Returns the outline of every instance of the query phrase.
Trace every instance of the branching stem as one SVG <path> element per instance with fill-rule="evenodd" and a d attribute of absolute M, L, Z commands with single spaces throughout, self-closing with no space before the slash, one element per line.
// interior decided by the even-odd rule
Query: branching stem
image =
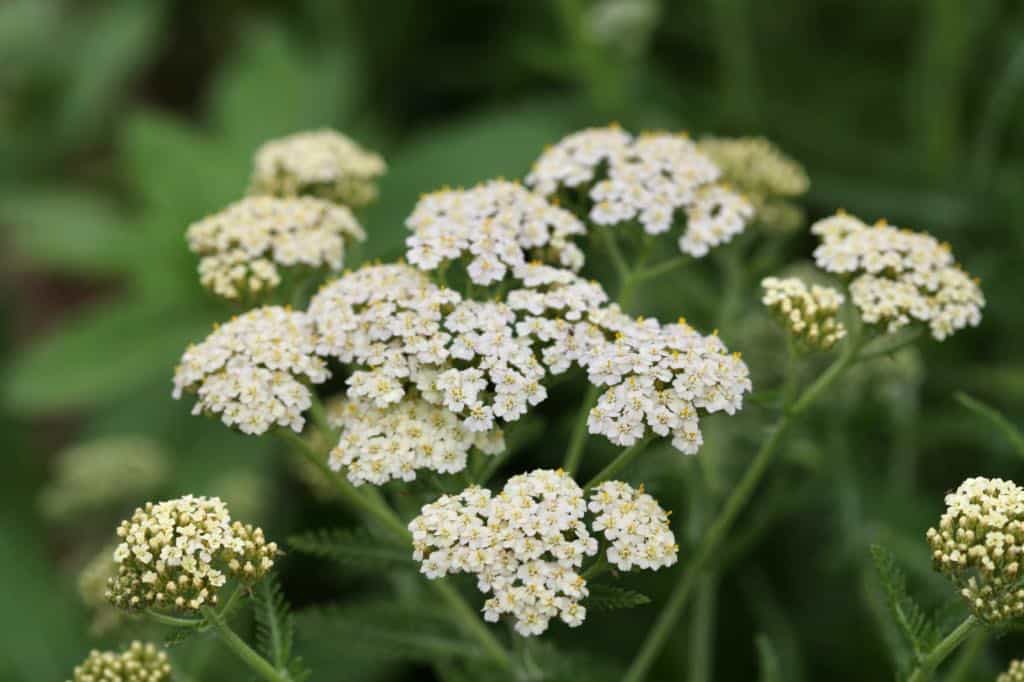
<path fill-rule="evenodd" d="M 234 632 L 220 614 L 210 607 L 203 607 L 202 612 L 207 620 L 212 624 L 217 631 L 220 639 L 233 653 L 264 680 L 268 682 L 290 682 L 291 678 L 285 671 L 279 671 L 269 662 L 261 656 Z"/>
<path fill-rule="evenodd" d="M 931 679 L 933 673 L 944 660 L 964 642 L 980 623 L 973 615 L 968 617 L 963 621 L 928 653 L 924 656 L 908 679 L 908 682 L 926 682 Z"/>

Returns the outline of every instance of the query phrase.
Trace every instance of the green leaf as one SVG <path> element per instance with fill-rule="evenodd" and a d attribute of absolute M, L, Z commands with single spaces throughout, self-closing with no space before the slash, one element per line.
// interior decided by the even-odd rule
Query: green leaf
<path fill-rule="evenodd" d="M 1024 434 L 1006 417 L 1001 412 L 964 392 L 957 392 L 954 397 L 960 404 L 987 422 L 1003 435 L 1012 447 L 1013 451 L 1019 456 L 1024 457 Z"/>
<path fill-rule="evenodd" d="M 436 608 L 419 605 L 397 605 L 391 600 L 371 600 L 363 602 L 304 611 L 296 615 L 298 633 L 314 634 L 317 641 L 333 643 L 341 656 L 372 657 L 381 661 L 428 662 L 453 659 L 483 659 L 487 656 L 476 644 L 456 634 L 449 623 L 439 619 Z"/>
<path fill-rule="evenodd" d="M 43 339 L 16 356 L 5 372 L 2 387 L 2 402 L 14 412 L 25 415 L 46 413 L 90 407 L 125 395 L 162 376 L 167 376 L 168 394 L 173 366 L 189 341 L 202 337 L 209 329 L 209 322 L 200 313 L 173 302 L 161 305 L 147 300 L 130 300 L 97 305 L 78 317 L 62 324 Z"/>
<path fill-rule="evenodd" d="M 279 669 L 286 667 L 291 658 L 294 630 L 294 624 L 289 604 L 285 600 L 276 576 L 272 575 L 260 582 L 254 597 L 254 617 L 256 628 L 256 639 L 258 650 Z"/>
<path fill-rule="evenodd" d="M 320 529 L 288 537 L 288 542 L 291 547 L 300 552 L 336 561 L 346 567 L 371 572 L 398 567 L 414 568 L 415 564 L 408 549 L 380 541 L 364 529 Z"/>
<path fill-rule="evenodd" d="M 597 612 L 633 608 L 651 603 L 650 597 L 633 590 L 617 586 L 598 583 L 590 583 L 589 588 L 590 593 L 586 601 L 586 606 Z"/>
<path fill-rule="evenodd" d="M 783 679 L 781 669 L 780 661 L 778 653 L 770 638 L 764 634 L 758 634 L 755 639 L 759 663 L 760 676 L 759 678 L 761 682 L 782 682 Z"/>
<path fill-rule="evenodd" d="M 535 103 L 519 109 L 506 107 L 498 111 L 481 112 L 425 132 L 403 145 L 402 151 L 389 158 L 389 172 L 381 179 L 381 199 L 365 210 L 365 221 L 373 237 L 365 246 L 364 252 L 368 258 L 395 256 L 402 251 L 406 232 L 404 221 L 411 212 L 419 196 L 447 185 L 462 186 L 501 176 L 513 178 L 524 174 L 546 145 L 554 143 L 572 128 L 570 104 Z"/>
<path fill-rule="evenodd" d="M 887 598 L 891 614 L 905 637 L 915 660 L 932 650 L 939 640 L 939 632 L 930 619 L 908 593 L 905 575 L 897 565 L 894 557 L 889 551 L 878 545 L 872 545 L 870 551 L 881 583 Z M 898 663 L 905 664 L 905 656 L 901 656 L 901 652 L 892 652 Z"/>
<path fill-rule="evenodd" d="M 92 275 L 106 275 L 127 273 L 142 266 L 146 253 L 144 242 L 129 230 L 122 215 L 110 202 L 91 192 L 55 189 L 37 189 L 33 191 L 6 194 L 0 201 L 0 216 L 13 225 L 14 246 L 22 256 L 35 265 L 66 273 Z"/>

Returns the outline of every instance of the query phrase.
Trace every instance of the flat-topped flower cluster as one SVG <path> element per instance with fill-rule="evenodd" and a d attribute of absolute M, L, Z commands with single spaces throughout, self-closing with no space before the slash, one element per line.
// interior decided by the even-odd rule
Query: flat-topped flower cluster
<path fill-rule="evenodd" d="M 978 283 L 956 264 L 949 245 L 940 242 L 928 234 L 898 228 L 880 221 L 871 227 L 852 215 L 841 212 L 815 223 L 810 230 L 823 241 L 814 252 L 815 263 L 823 270 L 853 278 L 849 285 L 851 299 L 866 324 L 879 325 L 890 334 L 914 322 L 926 323 L 935 339 L 941 341 L 960 329 L 979 324 L 985 300 Z"/>
<path fill-rule="evenodd" d="M 469 189 L 441 190 L 422 197 L 405 223 L 414 233 L 406 239 L 408 262 L 424 270 L 431 271 L 464 257 L 468 258 L 467 272 L 472 283 L 487 286 L 502 280 L 509 274 L 522 280 L 521 270 L 529 261 L 540 260 L 577 271 L 584 263 L 583 253 L 570 239 L 586 232 L 584 224 L 573 214 L 548 202 L 545 198 L 526 189 L 518 183 L 497 180 L 483 183 Z"/>
<path fill-rule="evenodd" d="M 432 579 L 455 573 L 475 574 L 479 591 L 493 594 L 484 604 L 485 619 L 496 622 L 505 613 L 512 616 L 516 631 L 525 636 L 542 634 L 556 616 L 571 627 L 581 625 L 587 613 L 582 602 L 589 594 L 586 579 L 579 573 L 585 559 L 598 553 L 599 545 L 584 521 L 587 505 L 583 490 L 566 472 L 542 469 L 512 477 L 497 496 L 481 487 L 471 487 L 456 495 L 446 495 L 423 507 L 421 514 L 408 525 L 413 535 L 414 558 L 421 563 L 421 573 Z M 678 549 L 667 523 L 667 515 L 652 498 L 621 483 L 603 486 L 593 493 L 591 509 L 599 514 L 594 526 L 613 542 L 608 552 L 609 561 L 624 570 L 636 567 L 654 569 L 674 563 Z"/>
<path fill-rule="evenodd" d="M 269 197 L 247 197 L 189 226 L 186 234 L 190 250 L 200 256 L 199 271 L 201 284 L 218 295 L 230 299 L 237 299 L 245 295 L 259 295 L 276 288 L 282 280 L 279 268 L 302 267 L 316 269 L 340 270 L 347 243 L 365 240 L 365 232 L 348 208 L 322 200 L 308 197 L 282 199 Z"/>
<path fill-rule="evenodd" d="M 955 584 L 974 613 L 986 621 L 997 622 L 1024 615 L 1024 589 L 1020 584 L 1022 555 L 1024 551 L 1024 490 L 1012 481 L 975 477 L 966 480 L 945 498 L 946 508 L 937 528 L 929 528 L 927 538 L 932 550 L 935 567 Z"/>
<path fill-rule="evenodd" d="M 121 541 L 113 553 L 118 573 L 108 581 L 107 598 L 116 606 L 125 609 L 138 610 L 150 608 L 180 612 L 195 612 L 205 605 L 218 604 L 218 592 L 231 577 L 245 584 L 254 584 L 270 570 L 278 553 L 277 544 L 266 542 L 261 529 L 232 520 L 225 504 L 220 499 L 187 496 L 141 507 L 118 527 L 117 534 Z"/>
<path fill-rule="evenodd" d="M 312 395 L 306 382 L 321 383 L 329 377 L 324 360 L 316 355 L 317 341 L 312 321 L 303 313 L 275 306 L 254 309 L 216 328 L 202 343 L 188 347 L 175 371 L 173 397 L 178 400 L 186 391 L 195 393 L 197 398 L 193 414 L 207 413 L 219 416 L 224 423 L 248 434 L 262 434 L 275 425 L 301 431 L 305 422 L 303 414 L 311 405 Z"/>
<path fill-rule="evenodd" d="M 682 212 L 686 215 L 686 226 L 678 240 L 680 250 L 695 257 L 705 256 L 710 249 L 729 241 L 743 230 L 753 214 L 753 207 L 744 197 L 718 182 L 722 171 L 684 134 L 650 133 L 634 136 L 616 126 L 584 130 L 570 135 L 545 151 L 538 159 L 526 179 L 527 184 L 544 196 L 555 195 L 560 189 L 581 190 L 592 204 L 587 215 L 596 225 L 611 226 L 637 221 L 651 236 L 668 232 Z"/>
<path fill-rule="evenodd" d="M 764 293 L 762 303 L 773 311 L 786 329 L 804 349 L 829 350 L 846 335 L 846 328 L 838 318 L 839 310 L 846 298 L 835 288 L 817 285 L 808 286 L 803 280 L 795 277 L 786 278 L 768 277 L 761 282 Z"/>

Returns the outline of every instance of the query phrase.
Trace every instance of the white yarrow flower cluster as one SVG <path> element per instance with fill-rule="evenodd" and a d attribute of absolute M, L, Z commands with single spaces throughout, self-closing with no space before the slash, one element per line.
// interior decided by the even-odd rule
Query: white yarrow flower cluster
<path fill-rule="evenodd" d="M 587 188 L 587 195 L 593 203 L 588 216 L 599 225 L 615 225 L 638 221 L 649 235 L 668 232 L 682 212 L 686 214 L 686 227 L 678 240 L 681 252 L 697 257 L 705 256 L 710 249 L 727 242 L 742 231 L 753 215 L 753 206 L 744 197 L 718 182 L 721 175 L 719 168 L 686 136 L 666 133 L 648 133 L 635 137 L 615 126 L 592 128 L 572 134 L 544 152 L 534 165 L 525 182 L 547 197 L 562 188 Z"/>
<path fill-rule="evenodd" d="M 225 424 L 248 434 L 262 434 L 274 426 L 289 427 L 298 433 L 304 426 L 303 412 L 311 406 L 312 394 L 306 383 L 321 383 L 329 377 L 324 361 L 316 355 L 317 341 L 312 322 L 305 314 L 274 306 L 254 309 L 218 327 L 201 343 L 188 347 L 175 371 L 173 397 L 178 400 L 186 391 L 195 393 L 197 398 L 193 414 L 207 413 L 219 416 Z"/>
<path fill-rule="evenodd" d="M 257 295 L 273 289 L 281 283 L 280 267 L 296 267 L 341 269 L 347 243 L 365 240 L 365 233 L 348 208 L 310 197 L 282 199 L 267 197 L 247 197 L 189 226 L 187 233 L 189 249 L 200 256 L 199 271 L 201 284 L 223 298 L 236 299 L 246 294 Z"/>
<path fill-rule="evenodd" d="M 838 319 L 838 311 L 845 299 L 841 292 L 834 288 L 817 285 L 808 286 L 803 280 L 795 277 L 786 278 L 768 277 L 760 282 L 765 292 L 761 302 L 774 312 L 785 328 L 805 349 L 828 350 L 846 335 L 846 328 Z"/>
<path fill-rule="evenodd" d="M 941 243 L 927 234 L 894 227 L 879 221 L 871 228 L 854 216 L 840 212 L 814 224 L 811 231 L 823 240 L 814 253 L 817 265 L 826 271 L 854 277 L 849 286 L 851 300 L 867 324 L 882 325 L 889 334 L 915 322 L 927 324 L 933 337 L 940 342 L 962 328 L 979 325 L 985 300 L 979 285 L 956 264 L 948 244 Z"/>
<path fill-rule="evenodd" d="M 386 164 L 378 154 L 366 150 L 343 134 L 326 129 L 297 133 L 267 142 L 256 152 L 250 193 L 259 195 L 290 196 L 308 195 L 322 198 L 333 202 L 356 207 L 362 206 L 374 200 L 378 193 L 376 181 L 386 171 Z"/>
<path fill-rule="evenodd" d="M 608 561 L 621 570 L 628 571 L 635 568 L 654 570 L 673 565 L 677 560 L 679 549 L 669 523 L 669 515 L 653 497 L 643 491 L 643 486 L 638 490 L 622 481 L 608 481 L 599 485 L 591 492 L 589 510 L 597 515 L 591 526 L 595 532 L 601 532 L 610 543 L 607 553 Z"/>
<path fill-rule="evenodd" d="M 510 273 L 521 279 L 519 271 L 529 260 L 542 260 L 575 270 L 583 266 L 583 253 L 571 240 L 572 236 L 584 233 L 586 228 L 572 213 L 556 206 L 517 183 L 498 180 L 484 183 L 469 189 L 443 190 L 426 195 L 420 199 L 405 224 L 415 233 L 406 239 L 408 262 L 424 270 L 434 270 L 449 261 L 468 257 L 467 272 L 473 283 L 488 286 L 503 279 Z"/>
<path fill-rule="evenodd" d="M 466 469 L 469 450 L 475 447 L 486 454 L 496 454 L 505 448 L 502 432 L 496 428 L 482 432 L 471 432 L 454 413 L 417 397 L 406 395 L 402 400 L 382 408 L 361 400 L 345 400 L 334 407 L 329 414 L 330 425 L 341 430 L 340 442 L 330 453 L 328 464 L 335 470 L 345 467 L 348 479 L 356 486 L 368 482 L 379 486 L 391 480 L 414 481 L 417 469 L 427 469 L 441 473 L 455 473 Z"/>
<path fill-rule="evenodd" d="M 927 538 L 932 549 L 934 566 L 960 589 L 961 594 L 978 617 L 990 622 L 996 622 L 1024 615 L 1024 589 L 1020 584 L 1022 555 L 1024 551 L 1024 490 L 1012 481 L 977 477 L 965 480 L 956 491 L 945 496 L 946 509 L 937 528 L 929 528 Z"/>
<path fill-rule="evenodd" d="M 453 573 L 470 573 L 476 575 L 480 592 L 494 594 L 484 605 L 485 620 L 496 621 L 504 614 L 512 615 L 516 632 L 524 636 L 538 635 L 546 630 L 552 618 L 558 617 L 571 626 L 578 626 L 585 619 L 586 609 L 580 602 L 588 595 L 585 581 L 578 571 L 585 556 L 593 556 L 599 547 L 583 522 L 586 507 L 582 490 L 564 471 L 537 470 L 511 478 L 499 495 L 492 496 L 489 490 L 472 486 L 456 496 L 447 495 L 423 507 L 421 514 L 409 524 L 414 544 L 414 558 L 421 563 L 421 572 L 432 580 Z"/>
<path fill-rule="evenodd" d="M 205 605 L 215 605 L 218 600 L 217 592 L 231 577 L 250 585 L 262 578 L 274 564 L 278 549 L 276 543 L 266 543 L 262 529 L 232 521 L 226 505 L 219 499 L 187 496 L 138 508 L 130 519 L 123 521 L 117 529 L 117 536 L 122 540 L 113 553 L 118 573 L 108 581 L 107 598 L 117 607 L 133 610 L 148 608 L 166 609 L 181 612 L 195 612 Z"/>

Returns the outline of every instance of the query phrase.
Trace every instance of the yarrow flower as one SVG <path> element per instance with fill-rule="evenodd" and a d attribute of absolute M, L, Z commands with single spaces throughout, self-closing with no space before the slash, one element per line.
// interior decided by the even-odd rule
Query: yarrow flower
<path fill-rule="evenodd" d="M 378 154 L 366 150 L 343 134 L 327 129 L 297 133 L 265 143 L 255 154 L 253 174 L 250 187 L 250 194 L 286 197 L 307 195 L 354 207 L 360 207 L 373 201 L 378 195 L 376 181 L 386 170 L 386 164 Z"/>
<path fill-rule="evenodd" d="M 116 531 L 121 542 L 113 553 L 118 573 L 108 581 L 107 599 L 116 606 L 130 611 L 151 608 L 181 612 L 195 612 L 205 605 L 216 605 L 219 591 L 231 577 L 247 585 L 255 584 L 270 570 L 278 553 L 277 543 L 267 543 L 261 529 L 232 520 L 225 504 L 217 498 L 187 496 L 138 508 L 130 519 L 123 521 Z"/>
<path fill-rule="evenodd" d="M 851 298 L 865 323 L 881 326 L 890 334 L 914 322 L 927 323 L 933 337 L 940 342 L 962 328 L 979 325 L 985 300 L 977 281 L 972 279 L 955 262 L 949 245 L 941 243 L 929 235 L 893 227 L 881 221 L 871 228 L 854 216 L 841 212 L 813 224 L 811 230 L 823 241 L 814 252 L 815 262 L 822 270 L 852 277 L 849 287 Z"/>
<path fill-rule="evenodd" d="M 955 584 L 971 609 L 980 618 L 989 622 L 998 622 L 1024 615 L 1024 589 L 1020 585 L 1021 554 L 1024 550 L 1024 490 L 1011 481 L 975 477 L 966 480 L 945 498 L 946 509 L 937 528 L 930 528 L 927 533 L 935 567 Z"/>
<path fill-rule="evenodd" d="M 74 668 L 73 679 L 67 682 L 164 682 L 171 679 L 172 670 L 166 653 L 151 643 L 133 641 L 127 649 L 121 652 L 104 652 L 93 650 L 82 664 Z"/>
<path fill-rule="evenodd" d="M 827 351 L 846 335 L 845 326 L 838 319 L 838 310 L 846 298 L 835 288 L 816 285 L 809 286 L 797 277 L 784 278 L 768 277 L 760 282 L 765 292 L 762 301 L 775 315 L 790 335 L 794 337 L 804 349 Z"/>
<path fill-rule="evenodd" d="M 273 426 L 288 427 L 299 433 L 304 425 L 303 412 L 311 406 L 312 394 L 306 383 L 323 383 L 329 376 L 324 360 L 314 354 L 318 344 L 311 319 L 303 313 L 273 306 L 254 309 L 218 327 L 201 343 L 188 348 L 175 371 L 173 397 L 178 400 L 185 391 L 194 392 L 198 398 L 192 414 L 206 413 L 218 415 L 223 422 L 248 434 L 262 434 Z"/>
<path fill-rule="evenodd" d="M 742 137 L 738 138 L 704 138 L 697 143 L 698 149 L 705 154 L 721 169 L 723 179 L 743 193 L 754 205 L 756 224 L 775 231 L 787 231 L 795 229 L 804 223 L 803 210 L 790 199 L 805 194 L 810 184 L 807 173 L 801 165 L 787 156 L 774 144 L 762 137 Z"/>
<path fill-rule="evenodd" d="M 454 572 L 475 574 L 479 591 L 493 594 L 484 604 L 484 619 L 496 621 L 503 615 L 511 615 L 516 632 L 524 636 L 542 634 L 556 616 L 572 628 L 581 624 L 587 615 L 582 601 L 590 594 L 580 570 L 586 557 L 596 555 L 599 545 L 584 522 L 587 506 L 583 491 L 566 472 L 540 469 L 511 478 L 498 495 L 474 485 L 457 495 L 446 495 L 427 505 L 408 526 L 413 535 L 414 558 L 421 563 L 421 572 L 432 580 Z M 613 482 L 592 493 L 590 509 L 598 514 L 593 526 L 613 542 L 607 553 L 610 561 L 625 571 L 634 567 L 655 569 L 674 563 L 677 549 L 667 522 L 667 515 L 651 497 L 622 483 Z"/>
<path fill-rule="evenodd" d="M 279 268 L 303 267 L 317 269 L 340 270 L 346 246 L 353 241 L 363 241 L 366 234 L 348 208 L 310 197 L 282 199 L 267 197 L 247 197 L 230 205 L 221 211 L 190 225 L 186 235 L 190 250 L 200 256 L 199 271 L 201 284 L 223 298 L 236 299 L 245 295 L 258 295 L 277 288 L 282 279 Z"/>
<path fill-rule="evenodd" d="M 131 435 L 119 435 L 100 438 L 73 446 L 57 455 L 54 477 L 41 491 L 39 500 L 43 513 L 49 518 L 60 521 L 103 506 L 128 501 L 133 504 L 143 500 L 166 479 L 170 468 L 167 456 L 160 444 L 146 437 Z"/>
<path fill-rule="evenodd" d="M 455 473 L 466 469 L 469 451 L 474 447 L 487 454 L 496 454 L 505 448 L 502 432 L 496 428 L 482 432 L 469 431 L 455 413 L 416 397 L 407 395 L 401 401 L 379 408 L 364 400 L 345 400 L 328 413 L 330 424 L 341 431 L 340 443 L 331 451 L 328 464 L 335 470 L 345 468 L 349 480 L 356 486 L 366 482 L 378 485 L 397 479 L 408 481 L 415 480 L 417 469 L 427 469 L 441 473 Z"/>
<path fill-rule="evenodd" d="M 509 272 L 521 279 L 520 271 L 530 260 L 540 260 L 578 271 L 584 260 L 582 252 L 570 239 L 585 232 L 585 227 L 572 213 L 549 203 L 542 197 L 515 183 L 498 180 L 487 182 L 466 190 L 443 190 L 423 196 L 405 223 L 415 233 L 406 239 L 408 262 L 424 270 L 434 270 L 449 261 L 468 257 L 467 274 L 474 283 L 487 286 L 504 279 Z"/>
<path fill-rule="evenodd" d="M 622 571 L 632 570 L 634 566 L 641 569 L 656 570 L 676 563 L 679 549 L 669 523 L 669 515 L 642 487 L 635 489 L 627 483 L 619 481 L 606 481 L 595 488 L 591 493 L 589 510 L 597 515 L 592 524 L 593 531 L 601 532 L 611 544 L 607 551 L 607 560 Z"/>
<path fill-rule="evenodd" d="M 529 339 L 518 337 L 514 328 L 515 314 L 505 303 L 465 301 L 454 291 L 433 285 L 426 276 L 408 265 L 367 266 L 324 287 L 313 299 L 308 310 L 320 336 L 317 351 L 356 368 L 347 379 L 349 397 L 383 408 L 398 402 L 412 389 L 429 403 L 442 406 L 459 416 L 463 425 L 471 432 L 491 432 L 497 421 L 512 422 L 523 416 L 529 405 L 536 405 L 547 397 L 542 383 L 544 368 L 534 357 Z"/>
<path fill-rule="evenodd" d="M 686 136 L 666 133 L 648 133 L 635 137 L 615 126 L 604 128 L 591 128 L 572 134 L 548 149 L 538 158 L 526 179 L 526 183 L 545 197 L 554 194 L 562 188 L 580 189 L 593 203 L 588 216 L 596 224 L 610 226 L 637 220 L 648 234 L 656 235 L 669 231 L 681 211 L 686 214 L 686 226 L 679 238 L 680 251 L 701 258 L 712 248 L 729 241 L 743 230 L 753 214 L 753 207 L 745 198 L 720 183 L 721 170 Z"/>
<path fill-rule="evenodd" d="M 1024 661 L 1018 660 L 1012 660 L 1008 669 L 997 677 L 996 682 L 1024 682 Z"/>

